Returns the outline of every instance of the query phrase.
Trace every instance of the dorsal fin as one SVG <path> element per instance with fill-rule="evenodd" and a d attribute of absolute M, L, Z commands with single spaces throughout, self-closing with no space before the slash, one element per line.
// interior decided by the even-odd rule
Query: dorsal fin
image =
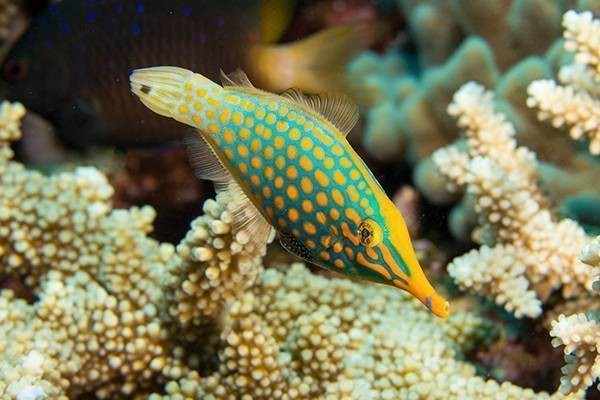
<path fill-rule="evenodd" d="M 260 243 L 272 240 L 272 227 L 248 197 L 240 186 L 236 183 L 231 174 L 221 162 L 210 145 L 199 131 L 185 136 L 183 143 L 187 146 L 191 164 L 196 176 L 200 179 L 206 179 L 214 181 L 216 193 L 223 193 L 225 203 L 233 218 L 232 224 L 234 233 L 244 233 L 251 242 Z"/>
<path fill-rule="evenodd" d="M 358 108 L 354 102 L 346 95 L 339 93 L 327 93 L 315 95 L 307 95 L 297 88 L 290 88 L 281 94 L 282 97 L 304 106 L 315 111 L 324 117 L 340 130 L 345 137 L 356 123 L 359 117 L 358 112 Z"/>
<path fill-rule="evenodd" d="M 223 87 L 233 86 L 236 87 L 246 87 L 255 88 L 253 84 L 250 81 L 248 76 L 239 68 L 228 74 L 227 74 L 222 70 L 220 70 L 221 80 Z"/>

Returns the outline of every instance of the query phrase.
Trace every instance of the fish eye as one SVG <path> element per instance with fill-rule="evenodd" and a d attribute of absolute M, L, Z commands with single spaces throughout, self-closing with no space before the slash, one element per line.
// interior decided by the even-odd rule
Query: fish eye
<path fill-rule="evenodd" d="M 380 226 L 373 220 L 368 219 L 361 222 L 358 227 L 357 232 L 359 240 L 361 244 L 367 247 L 373 247 L 377 245 L 381 242 L 382 238 L 382 231 Z"/>
<path fill-rule="evenodd" d="M 5 64 L 3 70 L 3 74 L 6 79 L 10 81 L 15 81 L 20 80 L 26 77 L 29 69 L 28 64 L 25 60 L 21 59 L 9 59 Z"/>

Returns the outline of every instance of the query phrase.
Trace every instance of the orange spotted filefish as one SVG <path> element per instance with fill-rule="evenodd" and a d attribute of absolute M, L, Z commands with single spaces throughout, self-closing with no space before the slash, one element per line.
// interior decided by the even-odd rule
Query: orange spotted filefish
<path fill-rule="evenodd" d="M 368 168 L 348 143 L 345 136 L 358 119 L 357 107 L 341 94 L 306 95 L 297 89 L 290 89 L 279 95 L 256 89 L 241 71 L 223 77 L 223 87 L 201 75 L 179 67 L 156 67 L 135 70 L 130 77 L 131 87 L 142 103 L 155 112 L 196 128 L 189 146 L 192 163 L 199 177 L 213 180 L 218 191 L 223 192 L 231 209 L 237 234 L 245 234 L 256 240 L 265 240 L 274 230 L 285 248 L 302 259 L 348 276 L 390 285 L 410 292 L 437 316 L 446 317 L 449 313 L 449 303 L 437 294 L 425 276 L 416 258 L 403 217 L 384 192 Z"/>
<path fill-rule="evenodd" d="M 292 19 L 295 1 L 285 0 L 131 0 L 63 0 L 49 7 L 38 17 L 8 55 L 3 64 L 0 97 L 21 101 L 30 110 L 53 122 L 62 138 L 71 143 L 83 145 L 96 143 L 130 145 L 163 143 L 180 137 L 183 130 L 179 125 L 146 112 L 130 93 L 127 84 L 128 75 L 133 68 L 156 65 L 178 65 L 198 71 L 212 79 L 218 79 L 219 68 L 232 69 L 242 66 L 256 83 L 268 90 L 282 91 L 294 85 L 310 92 L 339 87 L 342 70 L 349 58 L 369 45 L 376 32 L 368 23 L 337 26 L 288 44 L 276 45 Z"/>

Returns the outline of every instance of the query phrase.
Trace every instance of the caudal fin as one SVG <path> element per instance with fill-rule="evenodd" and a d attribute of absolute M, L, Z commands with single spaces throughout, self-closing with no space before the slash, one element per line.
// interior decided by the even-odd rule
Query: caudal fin
<path fill-rule="evenodd" d="M 251 74 L 258 87 L 271 91 L 280 92 L 292 87 L 297 87 L 306 92 L 319 93 L 344 89 L 345 66 L 356 55 L 375 42 L 385 30 L 383 24 L 378 22 L 365 22 L 339 25 L 314 34 L 304 39 L 286 45 L 260 45 L 252 48 L 248 55 Z"/>

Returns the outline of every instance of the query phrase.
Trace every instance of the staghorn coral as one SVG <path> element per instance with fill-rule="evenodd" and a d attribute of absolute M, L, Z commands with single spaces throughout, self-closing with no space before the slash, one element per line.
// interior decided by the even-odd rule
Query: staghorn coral
<path fill-rule="evenodd" d="M 228 313 L 222 336 L 225 346 L 219 353 L 220 368 L 205 378 L 194 372 L 181 379 L 168 382 L 165 395 L 155 394 L 150 399 L 281 399 L 307 398 L 318 399 L 393 399 L 397 398 L 428 399 L 513 398 L 534 399 L 562 398 L 561 394 L 533 393 L 506 382 L 502 384 L 476 376 L 474 367 L 460 360 L 461 355 L 488 342 L 492 337 L 489 325 L 468 313 L 457 313 L 443 322 L 419 311 L 417 303 L 400 292 L 379 286 L 363 285 L 340 279 L 328 279 L 314 276 L 301 264 L 293 264 L 285 274 L 272 269 L 263 271 L 256 284 L 240 300 L 235 302 Z M 582 398 L 580 393 L 571 398 Z"/>
<path fill-rule="evenodd" d="M 113 190 L 104 176 L 95 169 L 80 167 L 75 170 L 47 177 L 13 161 L 9 143 L 20 138 L 19 120 L 25 112 L 21 105 L 4 102 L 0 108 L 0 272 L 20 276 L 37 297 L 33 304 L 16 298 L 11 290 L 0 292 L 0 397 L 10 399 L 39 394 L 54 398 L 71 398 L 90 392 L 101 398 L 130 397 L 167 378 L 174 379 L 181 376 L 198 362 L 198 358 L 190 360 L 181 344 L 178 327 L 191 327 L 190 310 L 205 302 L 210 304 L 203 315 L 205 325 L 218 316 L 219 307 L 226 307 L 260 270 L 260 259 L 265 247 L 248 245 L 239 237 L 233 238 L 222 200 L 208 202 L 205 207 L 208 215 L 199 218 L 186 238 L 178 248 L 148 238 L 155 212 L 151 207 L 112 210 L 110 200 Z M 215 268 L 227 279 L 227 284 L 220 281 Z M 214 252 L 215 257 L 206 258 L 207 252 Z"/>
<path fill-rule="evenodd" d="M 535 155 L 529 150 L 516 145 L 514 128 L 503 115 L 495 110 L 491 92 L 487 92 L 478 84 L 468 83 L 457 92 L 448 108 L 449 114 L 457 117 L 459 126 L 465 130 L 467 151 L 453 146 L 435 151 L 433 159 L 440 173 L 448 178 L 448 190 L 464 189 L 474 202 L 478 218 L 478 226 L 473 233 L 473 239 L 484 246 L 453 260 L 448 267 L 449 272 L 459 285 L 490 297 L 518 317 L 537 317 L 542 313 L 541 302 L 546 301 L 554 289 L 560 289 L 565 299 L 591 291 L 591 283 L 598 270 L 581 262 L 578 257 L 580 250 L 591 240 L 575 222 L 568 219 L 558 220 L 549 207 L 549 203 L 538 184 Z"/>
<path fill-rule="evenodd" d="M 552 328 L 550 333 L 554 338 L 552 342 L 555 347 L 564 346 L 565 360 L 567 364 L 563 369 L 564 375 L 561 379 L 561 392 L 568 393 L 583 388 L 587 388 L 600 378 L 600 320 L 597 308 L 590 310 L 589 314 L 580 313 L 568 316 L 562 314 L 558 316 L 557 320 L 552 321 Z M 590 265 L 600 268 L 600 235 L 595 241 L 584 248 L 581 255 L 582 261 Z M 596 292 L 600 292 L 599 281 L 595 281 Z"/>
<path fill-rule="evenodd" d="M 559 73 L 559 79 L 565 86 L 558 85 L 554 80 L 539 80 L 532 82 L 528 89 L 529 96 L 527 106 L 539 109 L 538 116 L 540 120 L 550 119 L 554 127 L 570 126 L 569 133 L 573 139 L 581 139 L 587 136 L 589 140 L 589 149 L 592 154 L 596 155 L 600 154 L 600 100 L 598 96 L 600 92 L 600 19 L 593 19 L 593 15 L 590 11 L 580 13 L 570 10 L 564 14 L 563 20 L 565 41 L 564 46 L 566 50 L 575 53 L 574 63 L 564 66 Z"/>

